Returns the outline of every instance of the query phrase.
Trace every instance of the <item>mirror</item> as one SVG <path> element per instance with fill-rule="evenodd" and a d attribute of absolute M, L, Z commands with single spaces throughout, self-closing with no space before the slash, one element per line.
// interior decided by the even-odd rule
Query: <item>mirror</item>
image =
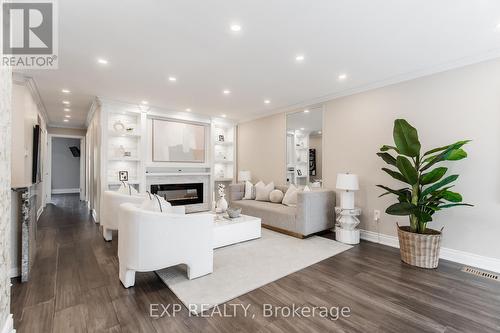
<path fill-rule="evenodd" d="M 309 185 L 313 187 L 321 187 L 322 181 L 322 140 L 323 108 L 321 107 L 308 108 L 298 112 L 287 114 L 287 143 L 286 147 L 287 151 L 287 168 L 286 172 L 288 184 L 301 185 Z"/>

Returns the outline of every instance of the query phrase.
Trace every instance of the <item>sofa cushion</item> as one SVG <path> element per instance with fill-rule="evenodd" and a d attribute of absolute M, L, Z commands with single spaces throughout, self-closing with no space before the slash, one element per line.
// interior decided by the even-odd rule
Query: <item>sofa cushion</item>
<path fill-rule="evenodd" d="M 284 195 L 282 191 L 275 189 L 270 194 L 270 201 L 273 203 L 281 203 Z"/>
<path fill-rule="evenodd" d="M 270 194 L 274 189 L 274 182 L 272 182 L 266 185 L 261 181 L 259 181 L 255 186 L 256 195 L 255 200 L 262 201 L 270 201 Z"/>
<path fill-rule="evenodd" d="M 255 189 L 255 185 L 253 185 L 250 181 L 246 181 L 245 184 L 245 190 L 243 199 L 246 200 L 254 200 L 256 196 Z"/>
<path fill-rule="evenodd" d="M 296 186 L 292 185 L 290 185 L 284 195 L 282 203 L 285 205 L 289 206 L 294 207 L 297 205 L 297 201 L 298 189 Z"/>
<path fill-rule="evenodd" d="M 232 201 L 232 208 L 241 208 L 243 214 L 244 214 L 261 218 L 263 224 L 291 231 L 296 231 L 296 207 L 289 207 L 281 204 L 259 201 L 247 200 Z"/>

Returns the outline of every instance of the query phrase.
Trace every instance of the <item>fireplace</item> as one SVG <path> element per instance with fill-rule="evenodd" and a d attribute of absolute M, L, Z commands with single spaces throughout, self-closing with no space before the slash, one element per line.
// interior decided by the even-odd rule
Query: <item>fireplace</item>
<path fill-rule="evenodd" d="M 163 197 L 173 206 L 186 205 L 199 204 L 203 204 L 203 197 L 204 193 L 203 188 L 203 183 L 183 183 L 179 184 L 165 184 L 151 185 L 151 193 L 156 194 Z"/>

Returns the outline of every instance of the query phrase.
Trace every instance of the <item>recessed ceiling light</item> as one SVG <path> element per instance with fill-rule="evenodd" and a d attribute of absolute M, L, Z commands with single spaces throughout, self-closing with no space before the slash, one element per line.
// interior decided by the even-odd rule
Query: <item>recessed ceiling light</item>
<path fill-rule="evenodd" d="M 347 75 L 343 73 L 339 75 L 338 74 L 338 79 L 341 80 L 345 80 L 347 77 Z"/>
<path fill-rule="evenodd" d="M 61 102 L 64 104 L 67 105 L 71 104 L 70 103 L 70 102 L 66 100 L 65 100 Z"/>
<path fill-rule="evenodd" d="M 140 102 L 142 103 L 140 104 L 147 105 L 148 105 L 149 102 L 145 100 L 144 100 Z"/>
<path fill-rule="evenodd" d="M 223 94 L 228 95 L 232 92 L 231 91 L 226 89 L 227 90 L 223 90 Z"/>
<path fill-rule="evenodd" d="M 311 112 L 307 109 L 306 109 L 302 112 L 307 113 Z"/>
<path fill-rule="evenodd" d="M 172 76 L 169 76 L 168 79 L 170 82 L 176 82 L 177 80 L 177 78 Z"/>
<path fill-rule="evenodd" d="M 238 24 L 232 24 L 230 27 L 231 31 L 236 32 L 242 31 L 241 30 L 241 26 Z"/>
<path fill-rule="evenodd" d="M 295 59 L 297 62 L 301 62 L 305 59 L 304 55 L 300 54 L 301 55 L 297 55 L 295 58 Z"/>
<path fill-rule="evenodd" d="M 62 120 L 65 122 L 66 122 L 70 121 L 67 119 Z"/>
<path fill-rule="evenodd" d="M 71 116 L 69 115 L 65 115 L 66 118 L 71 118 Z"/>
<path fill-rule="evenodd" d="M 186 112 L 190 112 L 193 111 L 189 108 L 186 108 L 185 110 Z"/>
<path fill-rule="evenodd" d="M 304 128 L 300 128 L 301 131 L 304 131 L 306 129 Z"/>
<path fill-rule="evenodd" d="M 221 117 L 226 118 L 227 117 L 226 114 L 222 114 Z"/>
<path fill-rule="evenodd" d="M 70 112 L 71 110 L 68 108 L 67 108 L 62 109 L 66 112 Z"/>
<path fill-rule="evenodd" d="M 271 101 L 269 100 L 264 100 L 265 105 L 266 104 L 270 104 Z"/>
<path fill-rule="evenodd" d="M 61 89 L 62 93 L 68 94 L 72 92 L 71 91 L 67 89 L 62 89 L 62 91 Z"/>
<path fill-rule="evenodd" d="M 108 60 L 102 58 L 98 58 L 97 61 L 98 63 L 104 65 L 108 64 Z"/>

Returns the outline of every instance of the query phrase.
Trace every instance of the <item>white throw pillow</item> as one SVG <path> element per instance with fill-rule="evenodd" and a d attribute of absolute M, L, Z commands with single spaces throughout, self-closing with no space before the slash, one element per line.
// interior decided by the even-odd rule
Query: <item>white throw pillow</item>
<path fill-rule="evenodd" d="M 245 184 L 245 191 L 243 199 L 246 200 L 254 200 L 256 196 L 255 191 L 255 187 L 250 181 L 246 181 Z"/>
<path fill-rule="evenodd" d="M 284 195 L 282 191 L 280 190 L 276 189 L 272 191 L 271 190 L 270 197 L 270 201 L 274 203 L 281 203 L 283 199 Z"/>
<path fill-rule="evenodd" d="M 303 188 L 303 192 L 311 192 L 312 191 L 310 187 L 307 185 Z"/>
<path fill-rule="evenodd" d="M 296 206 L 297 204 L 297 195 L 299 190 L 298 189 L 295 185 L 291 184 L 288 188 L 283 198 L 282 204 L 289 206 Z"/>
<path fill-rule="evenodd" d="M 132 195 L 137 194 L 138 194 L 138 192 L 134 187 L 127 183 L 122 183 L 117 191 L 118 192 L 124 194 Z"/>
<path fill-rule="evenodd" d="M 262 201 L 270 201 L 270 194 L 274 189 L 274 182 L 272 182 L 266 185 L 261 181 L 260 181 L 255 185 L 255 189 L 256 195 L 255 200 Z"/>
<path fill-rule="evenodd" d="M 144 200 L 140 207 L 140 209 L 149 211 L 165 213 L 171 213 L 172 211 L 172 205 L 162 197 L 158 196 L 151 196 L 151 199 L 148 197 Z"/>

